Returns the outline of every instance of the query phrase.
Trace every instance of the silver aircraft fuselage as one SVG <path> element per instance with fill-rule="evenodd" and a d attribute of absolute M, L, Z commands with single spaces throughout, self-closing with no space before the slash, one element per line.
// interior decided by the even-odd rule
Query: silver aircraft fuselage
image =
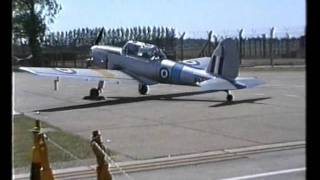
<path fill-rule="evenodd" d="M 119 48 L 108 46 L 93 46 L 91 49 L 95 64 L 100 67 L 104 67 L 108 69 L 113 69 L 120 70 L 128 74 L 137 78 L 142 77 L 149 80 L 155 82 L 150 84 L 162 83 L 169 84 L 185 85 L 196 86 L 200 82 L 213 78 L 213 76 L 205 71 L 201 69 L 197 69 L 181 63 L 166 59 L 155 59 L 153 60 L 150 58 L 135 56 L 126 54 L 123 48 Z"/>

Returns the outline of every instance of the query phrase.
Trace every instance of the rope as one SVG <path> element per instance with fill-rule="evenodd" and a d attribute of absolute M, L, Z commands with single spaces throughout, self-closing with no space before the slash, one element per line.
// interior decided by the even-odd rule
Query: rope
<path fill-rule="evenodd" d="M 73 158 L 77 160 L 82 160 L 76 156 L 72 153 L 61 146 L 55 142 L 47 136 L 46 135 L 47 140 L 62 151 L 69 155 Z M 110 162 L 118 168 L 122 174 L 123 174 L 129 179 L 134 180 L 134 178 L 133 178 L 126 173 L 118 164 L 119 163 L 116 163 L 106 152 L 105 154 L 106 156 L 109 162 Z M 90 169 L 95 171 L 95 169 L 90 166 L 86 166 Z"/>

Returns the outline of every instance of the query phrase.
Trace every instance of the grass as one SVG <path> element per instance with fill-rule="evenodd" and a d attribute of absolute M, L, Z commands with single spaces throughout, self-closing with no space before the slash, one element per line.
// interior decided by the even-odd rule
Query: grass
<path fill-rule="evenodd" d="M 14 117 L 13 122 L 13 160 L 14 168 L 29 166 L 31 165 L 32 159 L 33 133 L 29 130 L 35 126 L 35 119 L 30 118 L 26 116 L 20 115 Z M 41 125 L 41 128 L 46 128 L 50 131 L 46 132 L 46 134 L 49 138 L 49 139 L 62 147 L 80 159 L 91 159 L 95 158 L 94 154 L 90 146 L 89 141 L 84 139 L 79 136 L 73 135 L 69 133 L 65 132 L 58 128 L 48 124 L 40 121 Z M 48 149 L 49 159 L 50 164 L 58 162 L 63 162 L 77 160 L 68 154 L 64 152 L 51 143 L 46 141 Z"/>

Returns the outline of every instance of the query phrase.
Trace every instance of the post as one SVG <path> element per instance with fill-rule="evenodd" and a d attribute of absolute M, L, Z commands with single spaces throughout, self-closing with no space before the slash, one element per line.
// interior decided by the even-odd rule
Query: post
<path fill-rule="evenodd" d="M 209 56 L 211 56 L 211 50 L 212 44 L 211 39 L 212 35 L 212 31 L 211 30 L 208 34 L 208 50 L 206 55 Z"/>
<path fill-rule="evenodd" d="M 262 44 L 263 54 L 263 58 L 267 57 L 266 56 L 266 34 L 262 34 Z"/>
<path fill-rule="evenodd" d="M 216 35 L 213 35 L 214 46 L 213 49 L 216 48 L 217 44 L 218 44 L 218 40 Z"/>
<path fill-rule="evenodd" d="M 240 64 L 242 64 L 242 40 L 243 30 L 242 28 L 239 32 L 239 54 Z"/>
<path fill-rule="evenodd" d="M 30 180 L 40 180 L 41 163 L 40 148 L 39 140 L 40 128 L 40 121 L 38 120 L 36 120 L 35 127 L 32 129 L 34 140 L 32 148 L 32 161 L 31 165 Z"/>
<path fill-rule="evenodd" d="M 181 35 L 180 39 L 181 47 L 181 60 L 185 59 L 184 58 L 183 51 L 183 40 L 185 33 L 185 32 Z"/>
<path fill-rule="evenodd" d="M 40 147 L 41 165 L 42 166 L 41 173 L 41 180 L 54 180 L 53 174 L 49 163 L 48 153 L 48 149 L 45 140 L 45 134 L 41 133 L 40 136 L 40 143 L 39 141 Z"/>
<path fill-rule="evenodd" d="M 47 146 L 45 142 L 45 135 L 41 132 L 40 121 L 36 119 L 36 124 L 34 128 L 31 131 L 33 132 L 34 138 L 34 144 L 32 148 L 32 160 L 30 178 L 32 180 L 54 180 L 53 174 L 51 169 L 50 166 L 48 156 L 48 151 Z"/>
<path fill-rule="evenodd" d="M 272 67 L 274 66 L 273 57 L 273 41 L 275 30 L 273 26 L 270 31 L 270 63 Z"/>
<path fill-rule="evenodd" d="M 54 81 L 54 90 L 57 91 L 59 86 L 59 76 L 57 76 L 57 77 Z"/>
<path fill-rule="evenodd" d="M 103 91 L 104 86 L 105 88 L 104 80 L 100 80 L 98 84 L 97 90 L 98 88 L 99 93 L 102 93 Z"/>
<path fill-rule="evenodd" d="M 290 37 L 289 33 L 286 33 L 286 55 L 288 59 L 290 56 Z"/>
<path fill-rule="evenodd" d="M 99 130 L 96 130 L 92 132 L 91 145 L 91 147 L 93 151 L 96 156 L 97 160 L 97 164 L 98 164 L 96 169 L 97 175 L 97 180 L 112 180 L 112 177 L 109 171 L 109 167 L 108 163 L 106 159 L 106 156 L 108 156 L 106 147 L 104 145 L 102 139 L 101 134 Z"/>

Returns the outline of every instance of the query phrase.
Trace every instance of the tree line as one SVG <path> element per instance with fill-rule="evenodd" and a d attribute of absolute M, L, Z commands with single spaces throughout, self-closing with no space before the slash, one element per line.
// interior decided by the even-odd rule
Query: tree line
<path fill-rule="evenodd" d="M 162 27 L 138 26 L 139 27 L 125 28 L 118 28 L 108 29 L 104 31 L 102 37 L 101 44 L 120 46 L 129 40 L 134 40 L 157 44 L 162 47 L 167 46 L 167 44 L 171 44 L 175 39 L 175 28 Z M 71 47 L 88 46 L 92 46 L 101 28 L 86 28 L 80 28 L 67 31 L 50 32 L 46 34 L 41 42 L 41 47 L 51 47 L 66 46 Z M 15 45 L 21 45 L 21 41 L 14 41 Z"/>

